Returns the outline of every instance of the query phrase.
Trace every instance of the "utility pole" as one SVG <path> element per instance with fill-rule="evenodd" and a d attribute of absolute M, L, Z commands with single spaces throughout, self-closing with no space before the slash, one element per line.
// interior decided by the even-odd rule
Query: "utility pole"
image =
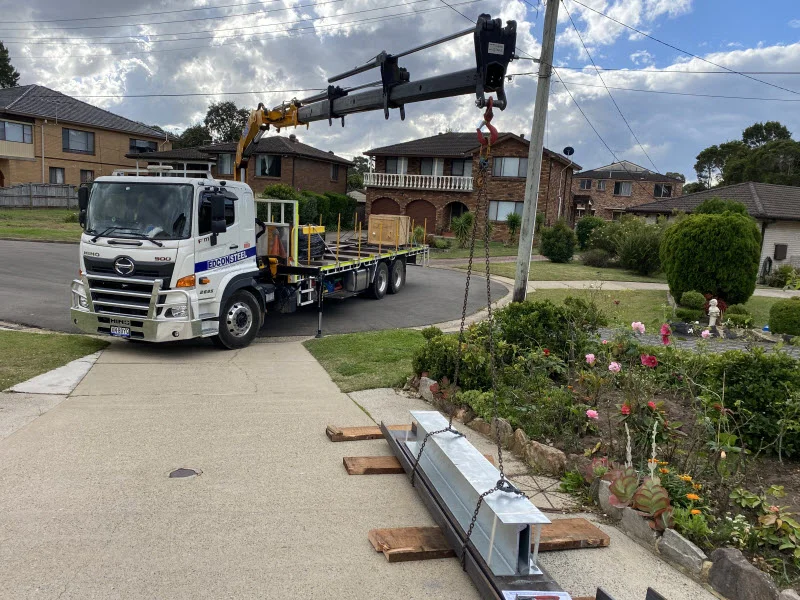
<path fill-rule="evenodd" d="M 559 0 L 547 0 L 542 43 L 542 51 L 539 64 L 539 74 L 529 149 L 524 202 L 513 297 L 513 302 L 521 302 L 525 300 L 535 227 L 540 179 L 544 137 L 554 50 Z"/>

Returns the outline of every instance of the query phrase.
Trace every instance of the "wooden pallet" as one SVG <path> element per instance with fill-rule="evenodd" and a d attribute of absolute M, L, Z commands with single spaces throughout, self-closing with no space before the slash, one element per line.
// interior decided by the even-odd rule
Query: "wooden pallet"
<path fill-rule="evenodd" d="M 337 427 L 333 425 L 328 425 L 326 429 L 326 436 L 333 442 L 359 441 L 364 440 L 382 439 L 383 435 L 379 426 L 347 427 Z M 394 430 L 411 430 L 411 424 L 404 425 L 390 425 L 387 429 Z"/>
<path fill-rule="evenodd" d="M 392 455 L 386 456 L 343 457 L 343 464 L 349 475 L 355 475 L 403 474 L 404 471 L 398 459 Z M 484 455 L 487 460 L 494 465 L 495 463 L 492 455 Z"/>
<path fill-rule="evenodd" d="M 369 531 L 368 538 L 376 551 L 383 552 L 388 562 L 400 562 L 443 558 L 455 556 L 439 527 L 406 527 L 404 528 L 376 529 Z M 607 547 L 610 542 L 610 537 L 584 518 L 555 519 L 551 524 L 542 526 L 539 551 L 544 552 L 588 548 Z"/>

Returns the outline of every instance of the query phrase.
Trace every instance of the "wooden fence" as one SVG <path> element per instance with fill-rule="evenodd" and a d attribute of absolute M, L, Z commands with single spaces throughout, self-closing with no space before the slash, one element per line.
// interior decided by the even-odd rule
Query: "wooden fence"
<path fill-rule="evenodd" d="M 10 187 L 0 187 L 0 207 L 37 208 L 49 207 L 68 208 L 78 208 L 77 190 L 72 186 L 64 184 L 32 184 L 22 184 Z"/>

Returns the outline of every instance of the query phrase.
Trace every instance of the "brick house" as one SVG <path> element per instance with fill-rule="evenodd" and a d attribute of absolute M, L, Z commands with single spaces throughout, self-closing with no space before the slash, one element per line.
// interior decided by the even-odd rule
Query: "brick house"
<path fill-rule="evenodd" d="M 298 190 L 308 190 L 319 193 L 332 192 L 345 194 L 347 190 L 347 174 L 352 162 L 336 155 L 331 151 L 327 152 L 302 143 L 293 134 L 288 136 L 272 135 L 263 137 L 251 152 L 246 172 L 246 182 L 258 195 L 268 186 L 279 183 L 288 185 Z M 232 178 L 237 144 L 230 142 L 194 148 L 181 149 L 149 154 L 145 157 L 149 164 L 168 164 L 177 169 L 200 170 L 210 170 L 213 176 L 221 179 Z"/>
<path fill-rule="evenodd" d="M 621 161 L 586 171 L 576 173 L 572 185 L 573 203 L 570 219 L 571 223 L 585 215 L 595 215 L 607 220 L 617 220 L 627 208 L 665 199 L 681 196 L 683 181 L 657 173 L 628 161 Z"/>
<path fill-rule="evenodd" d="M 364 155 L 375 158 L 375 171 L 364 175 L 366 194 L 366 214 L 401 214 L 410 216 L 417 225 L 427 224 L 427 232 L 448 232 L 452 218 L 466 211 L 475 211 L 477 196 L 472 178 L 478 169 L 479 144 L 475 132 L 462 133 L 450 132 L 365 151 Z M 522 136 L 510 133 L 502 133 L 493 147 L 490 165 L 493 174 L 488 180 L 489 218 L 496 223 L 495 238 L 505 237 L 505 218 L 511 212 L 522 214 L 526 178 L 529 141 Z M 546 149 L 543 153 L 538 210 L 548 225 L 558 219 L 559 206 L 562 214 L 569 202 L 573 170 L 581 167 L 564 156 Z"/>
<path fill-rule="evenodd" d="M 52 183 L 78 185 L 103 175 L 110 175 L 114 169 L 134 167 L 136 161 L 127 157 L 147 152 L 170 149 L 172 144 L 164 133 L 42 86 L 29 85 L 0 89 L 0 187 L 29 183 Z"/>

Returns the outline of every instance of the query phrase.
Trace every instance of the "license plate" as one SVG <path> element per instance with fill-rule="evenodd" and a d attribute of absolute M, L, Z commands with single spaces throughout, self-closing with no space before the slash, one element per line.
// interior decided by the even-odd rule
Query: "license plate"
<path fill-rule="evenodd" d="M 118 337 L 130 337 L 130 327 L 126 327 L 110 326 L 110 335 Z"/>

